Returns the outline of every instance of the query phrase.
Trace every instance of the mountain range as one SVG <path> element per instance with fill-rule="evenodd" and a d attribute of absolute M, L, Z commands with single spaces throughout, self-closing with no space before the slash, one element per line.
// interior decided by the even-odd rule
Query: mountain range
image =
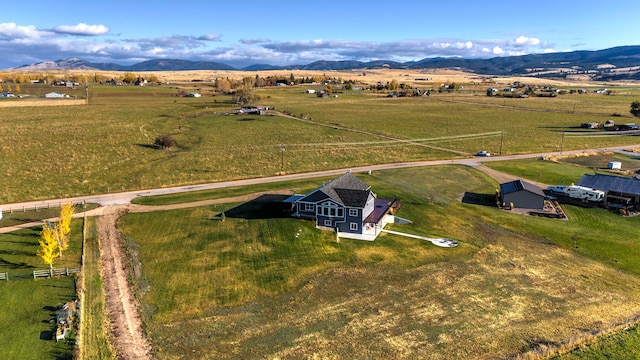
<path fill-rule="evenodd" d="M 515 56 L 497 57 L 486 59 L 442 58 L 427 58 L 417 61 L 401 62 L 377 60 L 368 62 L 354 61 L 318 61 L 303 65 L 294 65 L 280 66 L 265 64 L 257 64 L 242 68 L 235 68 L 224 63 L 170 59 L 157 59 L 145 61 L 131 65 L 121 65 L 113 63 L 91 63 L 78 58 L 72 58 L 38 63 L 16 67 L 11 70 L 71 70 L 75 69 L 121 71 L 169 71 L 192 70 L 242 70 L 247 71 L 270 70 L 340 70 L 388 68 L 393 69 L 433 69 L 452 68 L 482 75 L 533 75 L 543 77 L 566 77 L 572 75 L 585 75 L 595 80 L 640 80 L 640 46 L 621 46 L 602 50 L 564 52 Z"/>

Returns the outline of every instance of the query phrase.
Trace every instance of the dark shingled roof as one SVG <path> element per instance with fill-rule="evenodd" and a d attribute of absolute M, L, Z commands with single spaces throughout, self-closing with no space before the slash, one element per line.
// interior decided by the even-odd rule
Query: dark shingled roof
<path fill-rule="evenodd" d="M 523 190 L 545 197 L 546 196 L 542 190 L 537 186 L 522 180 L 515 180 L 510 182 L 500 184 L 500 190 L 501 194 L 507 194 Z"/>
<path fill-rule="evenodd" d="M 332 180 L 321 187 L 320 190 L 339 203 L 346 206 L 355 207 L 364 207 L 368 198 L 370 186 L 350 172 Z"/>
<path fill-rule="evenodd" d="M 344 206 L 363 208 L 366 204 L 367 200 L 369 196 L 369 191 L 364 190 L 340 189 L 336 188 L 334 190 L 341 202 Z"/>
<path fill-rule="evenodd" d="M 604 191 L 612 191 L 629 194 L 640 195 L 640 179 L 609 175 L 601 174 L 585 174 L 580 180 L 577 185 L 596 189 Z"/>
<path fill-rule="evenodd" d="M 370 190 L 369 192 L 370 186 L 351 173 L 347 173 L 332 180 L 313 191 L 307 196 L 300 200 L 306 202 L 317 202 L 324 199 L 325 197 L 329 197 L 341 205 L 352 207 L 364 207 L 369 196 Z"/>

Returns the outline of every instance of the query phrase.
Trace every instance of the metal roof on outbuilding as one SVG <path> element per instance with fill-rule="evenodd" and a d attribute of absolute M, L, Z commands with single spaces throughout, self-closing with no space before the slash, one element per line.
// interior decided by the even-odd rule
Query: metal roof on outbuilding
<path fill-rule="evenodd" d="M 640 195 L 640 179 L 634 177 L 632 178 L 611 175 L 599 174 L 585 174 L 580 180 L 577 185 L 604 191 L 611 191 L 629 194 Z"/>
<path fill-rule="evenodd" d="M 524 190 L 541 196 L 546 197 L 543 191 L 537 186 L 522 180 L 515 180 L 510 182 L 500 184 L 500 192 L 503 194 L 507 194 Z"/>

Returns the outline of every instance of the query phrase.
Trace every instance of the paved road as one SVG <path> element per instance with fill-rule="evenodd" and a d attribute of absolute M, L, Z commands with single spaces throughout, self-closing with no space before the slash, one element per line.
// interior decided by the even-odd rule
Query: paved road
<path fill-rule="evenodd" d="M 218 189 L 259 184 L 290 181 L 320 177 L 340 175 L 348 171 L 359 173 L 370 171 L 415 167 L 454 164 L 470 166 L 476 166 L 482 163 L 496 161 L 536 158 L 547 156 L 577 154 L 587 152 L 596 152 L 609 151 L 624 152 L 623 150 L 634 146 L 629 145 L 616 147 L 569 151 L 512 155 L 489 157 L 473 157 L 457 159 L 409 162 L 373 165 L 303 173 L 257 178 L 202 184 L 134 191 L 58 199 L 25 202 L 0 205 L 1 209 L 6 212 L 10 209 L 32 208 L 36 207 L 43 208 L 50 206 L 58 206 L 63 203 L 71 202 L 76 203 L 96 203 L 103 206 L 128 204 L 136 197 L 160 195 L 202 190 Z"/>

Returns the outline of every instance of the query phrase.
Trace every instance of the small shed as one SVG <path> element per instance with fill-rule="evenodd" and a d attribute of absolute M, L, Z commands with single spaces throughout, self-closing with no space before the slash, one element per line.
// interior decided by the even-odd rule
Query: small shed
<path fill-rule="evenodd" d="M 613 161 L 609 162 L 608 163 L 607 168 L 610 169 L 621 169 L 621 162 Z"/>
<path fill-rule="evenodd" d="M 544 209 L 544 201 L 546 197 L 545 193 L 537 186 L 522 180 L 515 180 L 510 182 L 500 184 L 500 201 L 505 209 L 519 208 L 534 209 Z"/>

